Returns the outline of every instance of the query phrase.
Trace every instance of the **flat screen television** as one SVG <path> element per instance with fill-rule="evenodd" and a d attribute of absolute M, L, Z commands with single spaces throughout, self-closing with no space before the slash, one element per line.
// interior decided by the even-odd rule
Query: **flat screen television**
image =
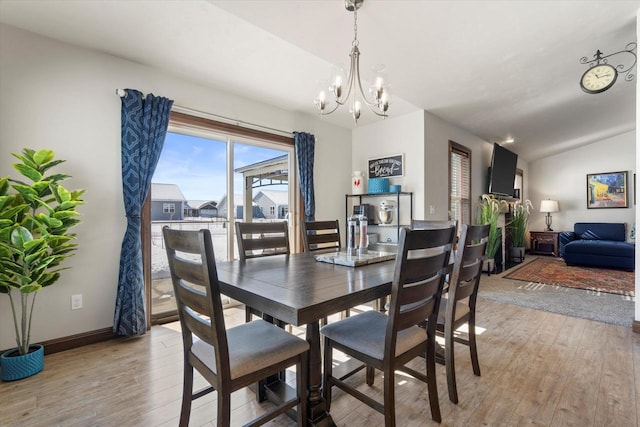
<path fill-rule="evenodd" d="M 494 144 L 491 166 L 489 172 L 489 185 L 488 192 L 491 194 L 513 197 L 514 191 L 514 186 L 517 164 L 518 155 L 495 143 Z"/>

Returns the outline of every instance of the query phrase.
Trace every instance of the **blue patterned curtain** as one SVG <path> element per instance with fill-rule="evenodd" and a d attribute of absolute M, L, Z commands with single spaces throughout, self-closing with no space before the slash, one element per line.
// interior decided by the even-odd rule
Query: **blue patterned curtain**
<path fill-rule="evenodd" d="M 113 329 L 116 334 L 127 336 L 144 334 L 147 330 L 141 240 L 141 221 L 140 217 L 142 206 L 149 191 L 152 177 L 161 153 L 168 125 L 170 112 L 173 101 L 166 98 L 158 97 L 148 94 L 145 99 L 139 91 L 126 88 L 126 96 L 122 98 L 121 121 L 121 146 L 123 193 L 127 222 L 127 227 L 122 244 L 117 295 Z"/>
<path fill-rule="evenodd" d="M 304 202 L 305 216 L 305 221 L 315 221 L 315 207 L 314 184 L 313 176 L 314 168 L 315 136 L 311 134 L 302 132 L 294 132 L 295 150 L 297 155 L 297 159 L 299 178 L 299 183 Z"/>

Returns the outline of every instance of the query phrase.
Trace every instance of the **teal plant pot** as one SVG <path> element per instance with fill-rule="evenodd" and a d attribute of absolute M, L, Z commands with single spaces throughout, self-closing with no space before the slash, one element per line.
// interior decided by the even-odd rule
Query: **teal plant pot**
<path fill-rule="evenodd" d="M 30 345 L 30 353 L 20 356 L 17 348 L 12 349 L 5 352 L 0 356 L 0 379 L 3 381 L 13 381 L 22 379 L 34 375 L 42 370 L 44 366 L 44 347 L 39 344 Z"/>

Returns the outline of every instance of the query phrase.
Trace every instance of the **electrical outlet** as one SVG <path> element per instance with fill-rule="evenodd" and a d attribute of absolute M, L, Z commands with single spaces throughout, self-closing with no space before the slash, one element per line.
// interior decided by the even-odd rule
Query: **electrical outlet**
<path fill-rule="evenodd" d="M 435 214 L 435 207 L 434 205 L 430 205 L 429 210 L 431 215 Z"/>
<path fill-rule="evenodd" d="M 83 295 L 81 294 L 71 295 L 71 310 L 75 310 L 82 309 L 83 307 Z"/>

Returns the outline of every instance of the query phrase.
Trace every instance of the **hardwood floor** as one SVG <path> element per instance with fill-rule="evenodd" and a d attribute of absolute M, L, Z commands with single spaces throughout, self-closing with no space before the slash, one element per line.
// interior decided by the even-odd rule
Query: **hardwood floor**
<path fill-rule="evenodd" d="M 627 328 L 484 300 L 478 300 L 478 343 L 482 377 L 473 376 L 467 347 L 456 345 L 457 380 L 460 403 L 455 405 L 448 401 L 444 366 L 437 366 L 439 396 L 444 426 L 504 425 L 571 426 L 640 426 L 640 335 Z M 178 323 L 163 326 L 156 326 L 144 337 L 104 342 L 46 356 L 44 371 L 33 377 L 18 382 L 0 383 L 0 426 L 178 426 L 182 379 L 181 340 Z M 396 401 L 399 426 L 432 426 L 426 388 L 422 382 L 397 374 Z M 383 416 L 336 389 L 331 411 L 334 421 L 341 426 L 378 426 L 383 424 Z M 263 410 L 249 390 L 242 390 L 233 394 L 232 425 L 239 425 Z M 216 415 L 215 392 L 194 402 L 191 426 L 215 425 Z M 382 381 L 379 373 L 372 389 L 364 384 L 364 375 L 352 379 L 364 391 L 380 398 Z M 227 309 L 227 324 L 242 322 L 245 314 L 242 308 Z M 293 426 L 294 422 L 282 415 L 268 425 Z M 204 385 L 200 377 L 196 386 Z M 421 367 L 418 358 L 413 365 Z"/>

